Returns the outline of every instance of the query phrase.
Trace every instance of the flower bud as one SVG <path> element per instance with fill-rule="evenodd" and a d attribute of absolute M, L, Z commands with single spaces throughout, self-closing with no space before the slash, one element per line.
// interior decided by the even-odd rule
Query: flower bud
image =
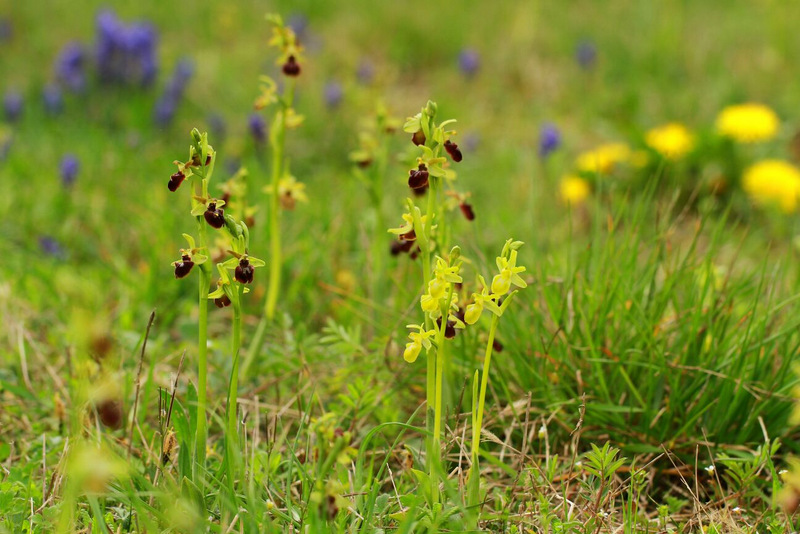
<path fill-rule="evenodd" d="M 438 108 L 437 104 L 434 102 L 429 100 L 426 105 L 425 112 L 425 114 L 432 118 L 436 115 Z"/>

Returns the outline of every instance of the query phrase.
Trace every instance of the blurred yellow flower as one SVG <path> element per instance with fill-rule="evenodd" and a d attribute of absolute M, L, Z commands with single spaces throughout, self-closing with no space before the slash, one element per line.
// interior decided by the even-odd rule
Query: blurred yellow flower
<path fill-rule="evenodd" d="M 610 143 L 599 146 L 593 150 L 581 153 L 576 160 L 576 165 L 579 171 L 602 173 L 610 173 L 617 164 L 628 161 L 631 155 L 631 150 L 625 143 Z"/>
<path fill-rule="evenodd" d="M 564 203 L 577 205 L 583 203 L 590 194 L 590 187 L 587 181 L 579 177 L 572 175 L 567 175 L 562 178 L 559 187 L 559 191 L 561 199 Z"/>
<path fill-rule="evenodd" d="M 287 175 L 280 179 L 278 186 L 279 196 L 280 201 L 283 208 L 288 210 L 292 210 L 295 208 L 296 202 L 308 202 L 308 198 L 305 192 L 306 185 L 298 181 L 297 181 L 295 177 L 290 175 Z"/>
<path fill-rule="evenodd" d="M 779 160 L 763 160 L 751 166 L 744 171 L 742 182 L 742 187 L 753 199 L 757 203 L 763 205 L 777 205 L 784 213 L 792 213 L 796 211 L 800 200 L 800 169 L 787 162 Z"/>
<path fill-rule="evenodd" d="M 673 122 L 652 129 L 648 131 L 645 138 L 646 144 L 657 152 L 666 159 L 676 160 L 681 158 L 691 151 L 694 145 L 694 140 L 693 136 L 687 128 L 681 123 Z"/>
<path fill-rule="evenodd" d="M 777 114 L 771 109 L 761 104 L 755 103 L 746 103 L 727 107 L 721 111 L 716 120 L 716 129 L 720 134 L 731 138 L 738 142 L 745 143 L 755 143 L 770 140 L 776 136 L 779 128 L 779 120 Z"/>

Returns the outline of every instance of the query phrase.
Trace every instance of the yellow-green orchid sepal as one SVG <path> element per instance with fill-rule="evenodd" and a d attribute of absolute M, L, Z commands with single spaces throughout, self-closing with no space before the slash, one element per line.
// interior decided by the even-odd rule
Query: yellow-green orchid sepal
<path fill-rule="evenodd" d="M 459 275 L 460 263 L 454 265 L 450 265 L 442 258 L 436 255 L 436 264 L 434 272 L 435 278 L 441 280 L 451 283 L 463 283 L 463 278 Z"/>
<path fill-rule="evenodd" d="M 422 122 L 421 118 L 423 114 L 421 112 L 411 117 L 407 118 L 407 119 L 403 126 L 403 131 L 407 133 L 416 133 L 422 129 Z"/>
<path fill-rule="evenodd" d="M 266 263 L 265 261 L 248 255 L 248 258 L 251 266 L 256 267 L 263 267 L 267 264 Z"/>

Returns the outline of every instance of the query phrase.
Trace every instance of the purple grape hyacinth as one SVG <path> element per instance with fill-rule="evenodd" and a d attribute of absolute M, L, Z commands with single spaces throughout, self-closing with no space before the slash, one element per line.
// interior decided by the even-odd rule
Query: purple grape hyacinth
<path fill-rule="evenodd" d="M 62 92 L 59 86 L 55 84 L 49 84 L 44 87 L 42 91 L 42 101 L 46 112 L 51 115 L 58 115 L 63 109 L 63 97 Z"/>
<path fill-rule="evenodd" d="M 266 129 L 266 124 L 264 119 L 259 113 L 251 113 L 248 119 L 248 128 L 256 144 L 262 144 L 265 142 L 267 134 Z"/>
<path fill-rule="evenodd" d="M 13 36 L 13 27 L 10 20 L 6 18 L 0 18 L 0 43 L 4 43 L 11 40 Z"/>
<path fill-rule="evenodd" d="M 55 63 L 55 70 L 56 78 L 69 90 L 73 92 L 82 92 L 86 87 L 87 79 L 85 70 L 86 64 L 86 53 L 83 47 L 78 43 L 74 42 L 66 45 L 61 51 Z"/>
<path fill-rule="evenodd" d="M 541 128 L 539 138 L 539 155 L 542 159 L 546 158 L 560 146 L 561 142 L 561 135 L 556 126 L 550 123 L 544 123 Z"/>
<path fill-rule="evenodd" d="M 596 62 L 597 56 L 597 49 L 593 42 L 588 40 L 584 40 L 579 42 L 576 48 L 575 54 L 576 60 L 581 67 L 588 70 L 592 68 Z"/>
<path fill-rule="evenodd" d="M 113 11 L 102 11 L 97 18 L 97 28 L 96 57 L 98 73 L 102 82 L 149 86 L 154 82 L 158 68 L 156 53 L 157 41 L 157 34 L 152 25 L 142 22 L 126 25 L 118 19 Z"/>
<path fill-rule="evenodd" d="M 298 39 L 302 41 L 305 37 L 308 26 L 308 20 L 307 16 L 301 13 L 292 13 L 289 17 L 285 25 L 292 29 Z"/>
<path fill-rule="evenodd" d="M 366 59 L 362 59 L 357 68 L 356 75 L 360 83 L 364 85 L 368 85 L 372 83 L 374 79 L 375 75 L 375 69 L 373 63 Z"/>
<path fill-rule="evenodd" d="M 48 256 L 58 259 L 64 259 L 65 254 L 63 249 L 59 242 L 52 237 L 44 235 L 39 237 L 39 246 L 42 253 Z"/>
<path fill-rule="evenodd" d="M 76 180 L 80 167 L 80 163 L 76 156 L 71 154 L 67 154 L 62 157 L 60 164 L 60 173 L 62 184 L 66 187 L 71 187 Z"/>
<path fill-rule="evenodd" d="M 330 81 L 324 86 L 323 95 L 326 106 L 330 109 L 338 107 L 342 100 L 344 95 L 344 93 L 342 85 L 336 81 Z"/>
<path fill-rule="evenodd" d="M 22 94 L 16 91 L 11 90 L 6 92 L 3 102 L 4 111 L 6 119 L 10 122 L 16 122 L 21 118 L 24 105 L 24 100 Z"/>
<path fill-rule="evenodd" d="M 459 54 L 458 59 L 458 67 L 465 76 L 470 77 L 477 73 L 480 67 L 480 56 L 476 50 L 467 48 L 462 50 Z"/>
<path fill-rule="evenodd" d="M 165 127 L 171 122 L 183 97 L 187 85 L 193 73 L 194 68 L 192 62 L 186 59 L 182 59 L 177 64 L 170 79 L 169 79 L 163 92 L 156 104 L 154 111 L 154 120 L 159 127 Z"/>

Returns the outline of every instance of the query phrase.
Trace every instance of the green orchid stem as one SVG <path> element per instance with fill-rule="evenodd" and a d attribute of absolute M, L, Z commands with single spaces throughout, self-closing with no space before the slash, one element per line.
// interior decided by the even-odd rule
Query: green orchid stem
<path fill-rule="evenodd" d="M 235 495 L 235 483 L 238 472 L 238 434 L 237 409 L 239 370 L 239 362 L 242 316 L 241 305 L 242 285 L 237 283 L 235 297 L 232 302 L 233 312 L 233 324 L 232 349 L 233 361 L 230 378 L 227 405 L 226 461 L 228 473 L 228 485 L 231 493 Z"/>
<path fill-rule="evenodd" d="M 280 179 L 284 171 L 284 157 L 286 126 L 286 111 L 292 107 L 294 92 L 294 81 L 290 78 L 286 92 L 286 98 L 279 113 L 281 118 L 273 123 L 277 129 L 271 139 L 272 157 L 268 223 L 270 240 L 270 265 L 269 282 L 263 317 L 260 321 L 242 367 L 243 374 L 247 377 L 251 365 L 261 350 L 269 323 L 273 321 L 280 292 L 282 260 L 280 217 L 281 209 L 279 194 L 279 187 Z"/>
<path fill-rule="evenodd" d="M 442 322 L 436 333 L 436 351 L 435 386 L 434 431 L 432 440 L 433 446 L 434 460 L 431 464 L 430 476 L 431 484 L 431 492 L 434 503 L 438 502 L 439 484 L 439 476 L 441 465 L 441 442 L 443 406 L 443 377 L 446 358 L 445 333 L 447 325 L 447 319 L 453 295 L 453 286 L 451 283 L 445 305 L 442 310 Z"/>
<path fill-rule="evenodd" d="M 476 484 L 479 489 L 480 470 L 479 465 L 480 437 L 481 434 L 486 395 L 495 335 L 499 321 L 499 316 L 493 314 L 490 328 L 486 348 L 479 395 L 477 403 L 477 414 L 475 417 L 472 432 L 472 451 L 471 453 L 472 463 L 470 471 L 470 478 L 477 477 L 477 480 L 471 480 L 469 485 Z M 479 503 L 479 491 L 477 496 L 470 493 L 470 499 L 469 506 L 477 506 Z"/>
<path fill-rule="evenodd" d="M 280 221 L 281 206 L 279 195 L 279 183 L 284 171 L 284 157 L 286 126 L 286 113 L 292 106 L 294 91 L 294 81 L 290 78 L 287 89 L 287 96 L 282 109 L 280 110 L 281 118 L 277 123 L 278 129 L 274 137 L 273 148 L 271 187 L 271 206 L 269 226 L 271 244 L 270 273 L 270 281 L 265 310 L 266 316 L 269 321 L 273 320 L 280 289 L 282 258 L 281 260 Z"/>
<path fill-rule="evenodd" d="M 200 473 L 205 469 L 205 458 L 207 443 L 207 376 L 208 368 L 207 355 L 208 297 L 210 289 L 211 273 L 206 262 L 199 266 L 198 306 L 198 350 L 197 421 L 195 443 L 195 458 L 193 463 L 194 469 L 193 476 L 196 483 L 200 480 Z M 198 217 L 198 229 L 199 247 L 208 251 L 206 226 L 203 217 Z"/>
<path fill-rule="evenodd" d="M 433 460 L 439 456 L 439 449 L 438 436 L 435 431 L 437 417 L 436 406 L 436 378 L 438 354 L 436 350 L 430 350 L 427 355 L 426 384 L 426 426 L 429 436 L 426 440 L 426 455 L 434 502 L 438 502 L 438 468 Z M 424 246 L 421 251 L 424 287 L 426 290 L 431 280 L 431 262 L 430 227 L 433 223 L 435 212 L 436 180 L 432 178 L 430 182 L 426 215 L 429 229 L 423 231 L 423 240 Z M 432 327 L 432 322 L 426 313 L 425 320 L 425 328 L 429 331 Z"/>

